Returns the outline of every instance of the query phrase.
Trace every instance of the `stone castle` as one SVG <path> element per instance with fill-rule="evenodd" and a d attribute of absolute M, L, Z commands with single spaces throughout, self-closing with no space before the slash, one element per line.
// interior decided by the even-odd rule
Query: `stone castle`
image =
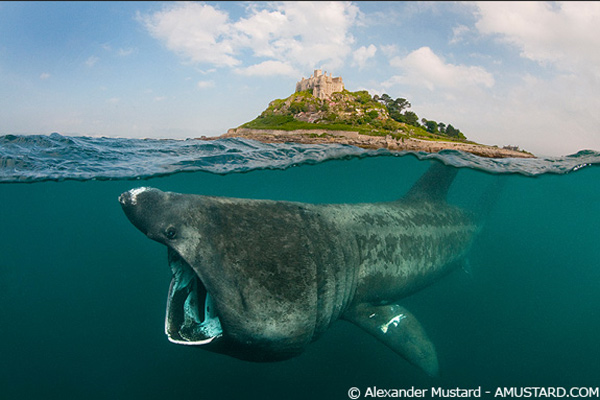
<path fill-rule="evenodd" d="M 328 77 L 326 70 L 324 74 L 321 69 L 315 69 L 313 75 L 308 79 L 303 78 L 296 85 L 296 92 L 304 91 L 312 89 L 313 91 L 313 96 L 322 99 L 329 98 L 332 93 L 336 92 L 340 92 L 344 90 L 344 85 L 341 77 L 332 77 L 331 72 Z"/>

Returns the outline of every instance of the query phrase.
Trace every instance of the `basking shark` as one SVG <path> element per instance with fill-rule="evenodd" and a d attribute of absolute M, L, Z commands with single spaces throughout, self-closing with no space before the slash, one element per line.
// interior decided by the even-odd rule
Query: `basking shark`
<path fill-rule="evenodd" d="M 287 359 L 299 354 L 339 319 L 350 321 L 377 338 L 407 360 L 431 375 L 438 375 L 438 363 L 435 349 L 422 326 L 412 314 L 398 303 L 403 298 L 425 287 L 460 266 L 478 228 L 475 218 L 467 212 L 446 203 L 446 194 L 458 170 L 435 162 L 402 199 L 392 202 L 348 204 L 310 204 L 294 202 L 216 197 L 165 192 L 152 188 L 140 187 L 121 194 L 119 200 L 127 217 L 144 234 L 168 247 L 168 261 L 173 274 L 168 296 L 165 330 L 170 342 L 201 346 L 208 350 L 251 361 L 273 361 Z"/>

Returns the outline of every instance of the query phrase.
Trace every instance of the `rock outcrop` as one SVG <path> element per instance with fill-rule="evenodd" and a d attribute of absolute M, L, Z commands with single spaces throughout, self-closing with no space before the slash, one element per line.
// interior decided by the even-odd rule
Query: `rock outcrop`
<path fill-rule="evenodd" d="M 292 131 L 261 129 L 235 128 L 218 138 L 226 138 L 237 137 L 255 140 L 265 143 L 286 143 L 317 144 L 344 144 L 371 149 L 385 148 L 394 151 L 409 151 L 434 153 L 443 150 L 458 150 L 489 158 L 536 158 L 532 154 L 524 152 L 484 145 L 456 142 L 432 141 L 413 138 L 395 139 L 390 136 L 373 136 L 360 134 L 352 131 L 336 131 L 321 129 L 300 130 Z"/>

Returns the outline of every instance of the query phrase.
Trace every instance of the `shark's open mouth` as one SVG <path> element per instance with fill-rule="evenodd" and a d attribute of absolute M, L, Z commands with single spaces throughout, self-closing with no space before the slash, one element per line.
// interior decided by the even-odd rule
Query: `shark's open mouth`
<path fill-rule="evenodd" d="M 212 297 L 208 292 L 202 282 L 190 266 L 174 251 L 169 248 L 169 264 L 173 273 L 168 296 L 165 325 L 165 332 L 171 342 L 186 345 L 204 345 L 221 336 L 223 332 L 220 321 L 215 311 Z"/>

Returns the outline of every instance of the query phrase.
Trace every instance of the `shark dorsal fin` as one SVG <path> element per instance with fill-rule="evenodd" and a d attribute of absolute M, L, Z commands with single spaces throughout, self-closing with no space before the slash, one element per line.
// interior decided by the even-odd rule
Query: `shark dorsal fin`
<path fill-rule="evenodd" d="M 457 168 L 447 166 L 439 162 L 434 161 L 430 167 L 413 186 L 405 196 L 403 200 L 412 201 L 421 201 L 444 202 L 449 189 L 457 173 Z"/>

